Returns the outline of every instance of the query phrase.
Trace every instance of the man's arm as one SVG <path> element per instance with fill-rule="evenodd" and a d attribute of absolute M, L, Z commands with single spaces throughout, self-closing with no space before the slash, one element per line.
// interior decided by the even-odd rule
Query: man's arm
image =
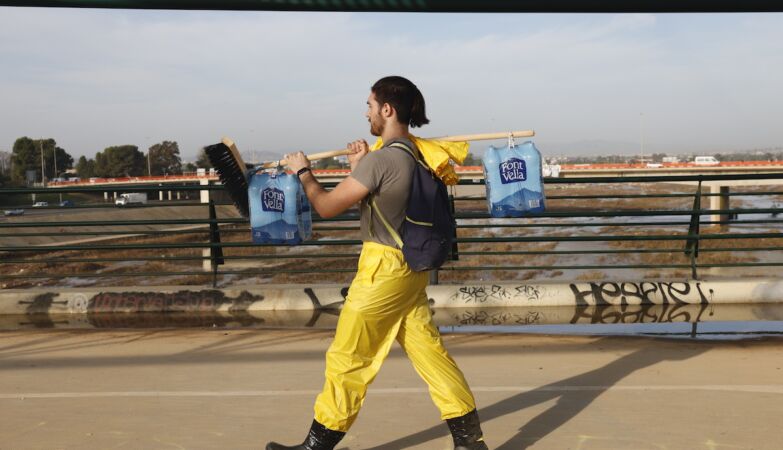
<path fill-rule="evenodd" d="M 369 193 L 368 189 L 358 181 L 349 176 L 337 185 L 333 190 L 329 191 L 325 190 L 310 171 L 308 171 L 300 176 L 300 179 L 310 202 L 318 213 L 321 218 L 330 218 L 338 215 L 366 197 Z"/>
<path fill-rule="evenodd" d="M 369 189 L 352 177 L 348 177 L 341 182 L 331 191 L 326 191 L 315 178 L 311 171 L 306 171 L 299 178 L 310 202 L 322 218 L 330 218 L 338 215 L 366 197 L 369 193 Z M 368 152 L 368 144 L 363 140 L 358 140 L 348 144 L 348 148 L 353 152 L 348 157 L 352 170 L 356 168 L 360 161 Z M 286 155 L 287 164 L 292 171 L 297 172 L 301 169 L 310 167 L 310 162 L 302 152 Z"/>

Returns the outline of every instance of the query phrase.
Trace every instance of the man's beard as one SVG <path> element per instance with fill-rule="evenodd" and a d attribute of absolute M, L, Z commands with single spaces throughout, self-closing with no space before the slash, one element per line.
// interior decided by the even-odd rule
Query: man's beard
<path fill-rule="evenodd" d="M 370 119 L 370 131 L 371 135 L 376 136 L 381 136 L 383 132 L 385 127 L 379 114 L 375 120 Z"/>

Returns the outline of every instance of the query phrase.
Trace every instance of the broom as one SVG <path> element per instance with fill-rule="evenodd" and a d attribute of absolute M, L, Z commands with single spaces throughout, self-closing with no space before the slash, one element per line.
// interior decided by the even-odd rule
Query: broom
<path fill-rule="evenodd" d="M 233 140 L 224 137 L 220 143 L 204 147 L 204 150 L 230 197 L 242 216 L 250 217 L 248 192 L 249 184 L 249 179 L 257 170 L 282 166 L 287 164 L 286 160 L 266 162 L 259 165 L 245 164 Z M 465 141 L 492 140 L 506 138 L 525 137 L 531 137 L 535 135 L 534 131 L 518 131 L 462 135 L 437 137 L 429 139 L 454 142 Z M 350 154 L 352 150 L 344 149 L 327 151 L 307 155 L 308 160 L 312 161 L 332 157 Z"/>

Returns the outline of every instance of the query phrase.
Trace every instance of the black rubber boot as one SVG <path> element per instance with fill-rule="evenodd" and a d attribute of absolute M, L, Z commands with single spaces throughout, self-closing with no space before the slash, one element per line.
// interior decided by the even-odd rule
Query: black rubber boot
<path fill-rule="evenodd" d="M 314 419 L 309 432 L 302 444 L 294 446 L 284 446 L 273 442 L 267 443 L 266 450 L 333 450 L 336 445 L 344 436 L 345 432 L 335 431 L 327 428 Z"/>
<path fill-rule="evenodd" d="M 483 440 L 483 436 L 476 408 L 474 410 L 462 416 L 446 420 L 448 426 L 452 435 L 454 444 L 455 450 L 488 450 L 487 446 Z"/>

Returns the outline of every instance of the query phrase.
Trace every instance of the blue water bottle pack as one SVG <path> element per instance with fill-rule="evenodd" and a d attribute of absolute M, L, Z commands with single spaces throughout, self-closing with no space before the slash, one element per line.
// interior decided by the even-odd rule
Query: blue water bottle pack
<path fill-rule="evenodd" d="M 543 212 L 545 208 L 542 175 L 542 157 L 531 140 L 518 145 L 514 143 L 513 139 L 509 139 L 509 143 L 506 147 L 497 148 L 490 146 L 485 152 L 483 158 L 483 165 L 489 213 L 492 217 L 518 217 Z"/>
<path fill-rule="evenodd" d="M 263 171 L 252 175 L 249 181 L 250 219 L 252 238 L 254 243 L 298 244 L 305 240 L 310 238 L 312 229 L 311 207 L 303 188 L 296 175 L 292 175 L 276 171 Z"/>

